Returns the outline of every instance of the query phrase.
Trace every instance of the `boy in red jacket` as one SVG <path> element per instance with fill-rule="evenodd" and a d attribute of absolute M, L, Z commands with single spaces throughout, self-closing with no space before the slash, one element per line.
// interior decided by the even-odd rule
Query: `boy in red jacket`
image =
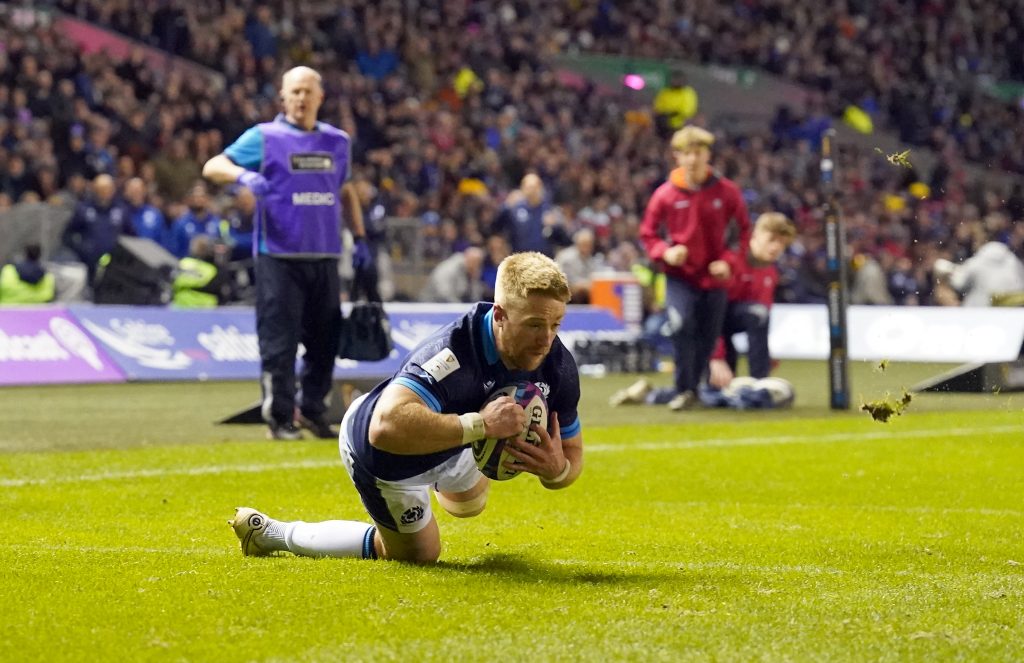
<path fill-rule="evenodd" d="M 722 331 L 709 365 L 709 385 L 720 389 L 729 385 L 736 371 L 737 353 L 731 339 L 734 334 L 745 332 L 748 339 L 748 361 L 750 376 L 757 379 L 767 377 L 772 369 L 768 345 L 768 332 L 769 314 L 779 277 L 776 262 L 795 238 L 796 230 L 791 221 L 782 213 L 770 212 L 760 215 L 756 221 L 748 250 L 742 253 L 727 251 L 723 258 L 730 266 L 732 274 L 727 290 L 727 307 Z"/>
<path fill-rule="evenodd" d="M 750 236 L 750 224 L 747 210 L 738 186 L 710 167 L 710 149 L 715 137 L 709 132 L 696 126 L 688 126 L 674 133 L 671 144 L 678 168 L 672 171 L 668 180 L 652 194 L 640 227 L 640 238 L 649 256 L 666 274 L 666 309 L 673 332 L 675 369 L 674 384 L 676 395 L 667 405 L 673 410 L 688 409 L 697 403 L 696 389 L 722 329 L 726 308 L 726 287 L 732 268 L 726 260 L 726 238 L 731 224 L 737 224 L 740 247 L 747 247 Z"/>

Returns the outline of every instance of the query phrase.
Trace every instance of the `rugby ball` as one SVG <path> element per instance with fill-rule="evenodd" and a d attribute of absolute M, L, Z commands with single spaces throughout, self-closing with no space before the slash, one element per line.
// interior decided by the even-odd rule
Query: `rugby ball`
<path fill-rule="evenodd" d="M 523 381 L 510 384 L 498 389 L 489 396 L 485 404 L 501 396 L 509 396 L 526 411 L 526 426 L 520 434 L 514 437 L 500 439 L 490 438 L 473 442 L 471 446 L 475 461 L 481 473 L 493 480 L 501 481 L 511 479 L 519 475 L 519 471 L 506 467 L 505 462 L 514 459 L 505 449 L 506 444 L 517 440 L 537 445 L 540 441 L 536 433 L 529 428 L 534 424 L 547 427 L 548 409 L 543 393 L 533 382 Z"/>

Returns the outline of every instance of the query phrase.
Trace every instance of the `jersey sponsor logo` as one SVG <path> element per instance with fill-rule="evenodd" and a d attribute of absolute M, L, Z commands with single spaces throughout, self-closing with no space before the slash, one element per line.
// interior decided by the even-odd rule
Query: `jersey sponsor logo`
<path fill-rule="evenodd" d="M 722 207 L 722 203 L 721 199 L 715 198 L 712 203 L 712 207 L 717 210 L 721 208 Z"/>
<path fill-rule="evenodd" d="M 689 200 L 679 200 L 681 201 L 676 201 L 674 205 L 675 209 L 682 209 L 687 208 L 691 205 Z"/>
<path fill-rule="evenodd" d="M 330 192 L 296 192 L 292 194 L 292 204 L 298 206 L 333 206 L 335 203 L 335 195 Z"/>
<path fill-rule="evenodd" d="M 545 382 L 538 381 L 534 383 L 542 393 L 546 400 L 549 396 L 550 392 L 550 386 Z"/>
<path fill-rule="evenodd" d="M 421 365 L 423 370 L 439 382 L 461 367 L 457 359 L 453 351 L 449 348 L 445 348 Z"/>
<path fill-rule="evenodd" d="M 293 153 L 289 155 L 290 169 L 293 172 L 333 172 L 335 169 L 334 158 L 330 153 L 324 152 L 316 152 L 312 153 Z"/>

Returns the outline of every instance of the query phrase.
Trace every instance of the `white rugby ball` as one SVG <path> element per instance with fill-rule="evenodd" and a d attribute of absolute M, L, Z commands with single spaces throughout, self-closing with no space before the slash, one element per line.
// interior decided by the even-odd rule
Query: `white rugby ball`
<path fill-rule="evenodd" d="M 505 450 L 506 444 L 514 440 L 536 444 L 540 442 L 538 435 L 529 428 L 535 423 L 546 428 L 548 416 L 548 408 L 543 393 L 533 382 L 524 381 L 510 384 L 500 388 L 491 394 L 485 402 L 489 402 L 501 396 L 510 396 L 526 411 L 526 426 L 520 434 L 514 437 L 498 439 L 490 438 L 474 442 L 471 447 L 478 468 L 486 476 L 494 480 L 501 481 L 511 479 L 519 475 L 519 471 L 506 466 L 506 462 L 515 459 Z"/>

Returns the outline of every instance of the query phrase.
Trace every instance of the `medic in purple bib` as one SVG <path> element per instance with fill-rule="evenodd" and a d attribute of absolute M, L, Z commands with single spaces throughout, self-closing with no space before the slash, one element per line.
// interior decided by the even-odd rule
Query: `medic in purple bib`
<path fill-rule="evenodd" d="M 373 256 L 366 242 L 361 208 L 355 190 L 348 181 L 350 174 L 351 139 L 345 132 L 316 119 L 324 97 L 320 73 L 303 65 L 284 73 L 281 94 L 284 111 L 271 122 L 261 123 L 247 130 L 235 142 L 204 165 L 203 176 L 219 184 L 235 183 L 248 187 L 257 197 L 253 242 L 256 268 L 256 314 L 261 360 L 262 413 L 272 439 L 293 440 L 302 438 L 295 421 L 295 358 L 299 342 L 306 348 L 301 371 L 298 423 L 323 439 L 338 437 L 323 417 L 330 392 L 340 327 L 338 258 L 341 254 L 340 222 L 343 217 L 355 239 L 353 266 L 357 272 L 369 268 Z"/>

